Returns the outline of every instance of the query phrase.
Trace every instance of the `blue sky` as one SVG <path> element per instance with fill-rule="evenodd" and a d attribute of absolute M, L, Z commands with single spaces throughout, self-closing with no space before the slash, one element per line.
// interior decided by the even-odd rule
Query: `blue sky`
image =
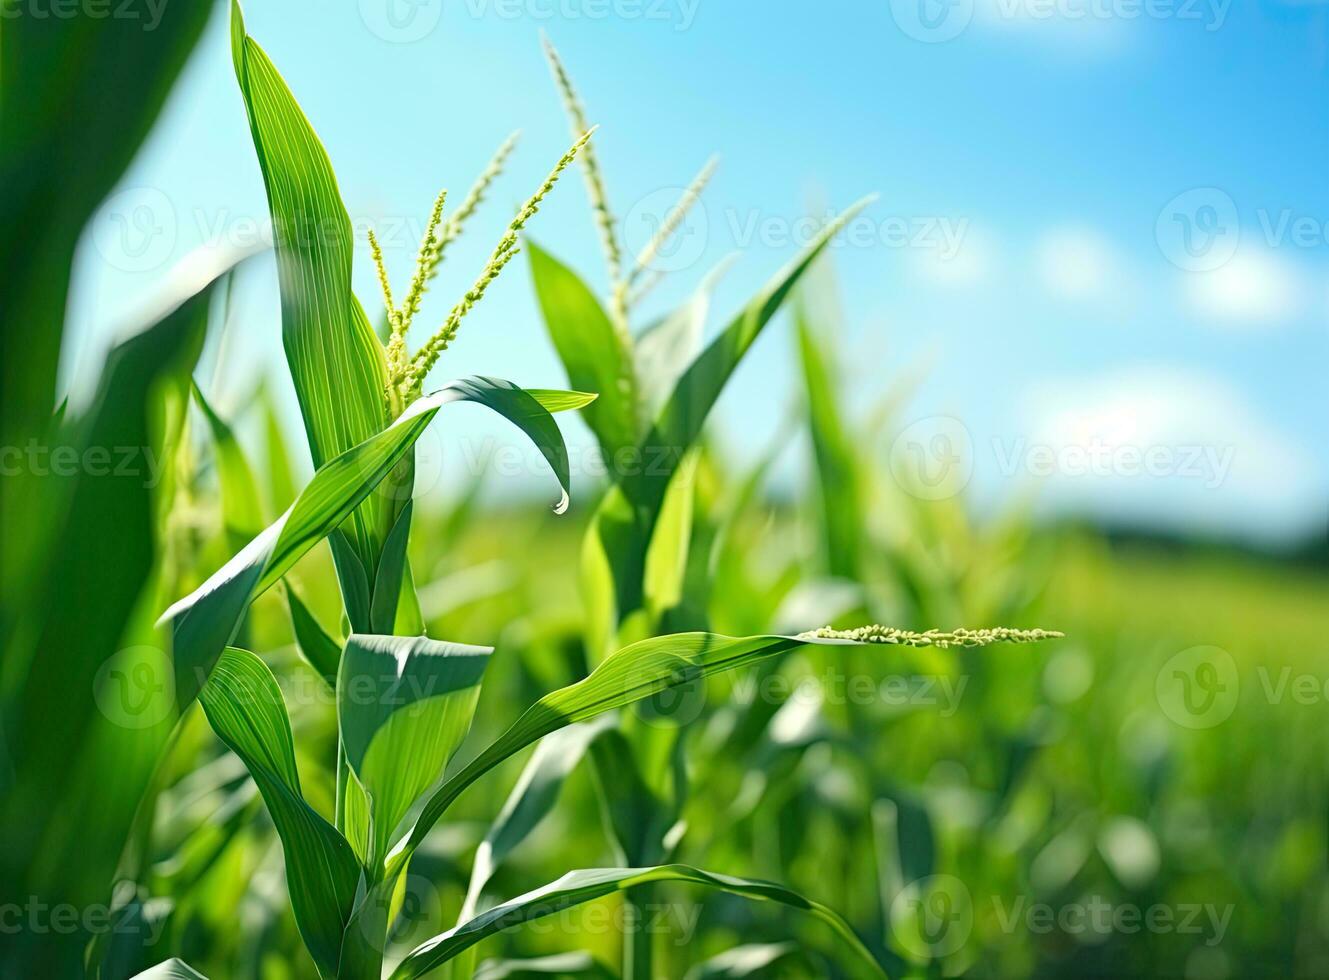
<path fill-rule="evenodd" d="M 336 0 L 312 17 L 289 2 L 250 0 L 247 26 L 280 68 L 328 148 L 356 228 L 379 227 L 398 283 L 408 278 L 414 238 L 440 186 L 461 193 L 510 130 L 524 133 L 510 170 L 456 252 L 420 322 L 436 320 L 479 268 L 512 207 L 528 194 L 568 143 L 567 126 L 539 47 L 542 29 L 559 47 L 588 105 L 612 200 L 630 247 L 713 152 L 722 162 L 647 313 L 681 300 L 707 269 L 735 250 L 742 254 L 718 290 L 718 313 L 728 313 L 798 249 L 803 218 L 876 191 L 881 197 L 834 252 L 848 317 L 843 344 L 850 401 L 865 414 L 901 376 L 922 379 L 877 453 L 891 465 L 943 435 L 970 460 L 953 479 L 988 506 L 1034 491 L 1046 507 L 1278 539 L 1324 524 L 1329 481 L 1329 405 L 1323 381 L 1329 348 L 1329 3 L 1163 0 L 831 0 L 801 5 L 722 0 Z M 151 139 L 87 235 L 71 305 L 69 383 L 78 386 L 174 261 L 206 243 L 257 237 L 267 211 L 219 10 Z M 538 321 L 524 262 L 519 259 L 466 324 L 439 374 L 495 373 L 535 387 L 565 380 Z M 735 455 L 755 456 L 798 398 L 789 328 L 778 323 L 761 340 L 720 405 L 718 423 Z M 217 400 L 238 407 L 258 371 L 268 368 L 285 391 L 271 270 L 254 274 L 227 345 Z M 580 181 L 566 181 L 529 227 L 534 239 L 603 284 L 603 268 Z M 355 269 L 362 301 L 373 310 L 378 297 L 365 251 Z M 470 415 L 466 429 L 507 443 L 510 433 Z M 456 458 L 452 435 L 438 434 L 435 452 Z"/>

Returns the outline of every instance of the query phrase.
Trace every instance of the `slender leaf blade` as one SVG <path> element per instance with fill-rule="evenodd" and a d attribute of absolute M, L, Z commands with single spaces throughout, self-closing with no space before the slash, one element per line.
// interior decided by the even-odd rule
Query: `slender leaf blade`
<path fill-rule="evenodd" d="M 215 733 L 243 760 L 264 799 L 283 845 L 289 893 L 298 928 L 322 976 L 335 976 L 345 926 L 350 918 L 362 872 L 348 841 L 303 800 L 295 761 L 293 740 L 284 702 L 272 671 L 255 654 L 231 646 L 223 652 L 198 698 Z"/>
<path fill-rule="evenodd" d="M 887 976 L 848 923 L 828 907 L 774 883 L 710 872 L 684 865 L 675 864 L 646 868 L 587 869 L 569 872 L 554 882 L 487 911 L 417 947 L 404 958 L 391 975 L 391 980 L 412 980 L 445 963 L 469 947 L 505 929 L 637 886 L 654 882 L 671 881 L 689 883 L 757 900 L 772 902 L 805 912 L 825 922 L 861 966 L 869 966 L 872 976 Z"/>

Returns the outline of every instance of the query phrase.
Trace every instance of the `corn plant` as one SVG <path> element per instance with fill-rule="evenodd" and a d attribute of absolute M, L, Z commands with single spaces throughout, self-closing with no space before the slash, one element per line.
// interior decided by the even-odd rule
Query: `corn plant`
<path fill-rule="evenodd" d="M 370 239 L 387 310 L 388 340 L 382 344 L 349 287 L 351 235 L 327 157 L 274 66 L 246 31 L 238 5 L 232 7 L 232 52 L 272 208 L 283 301 L 283 337 L 317 473 L 281 518 L 247 542 L 219 571 L 162 616 L 173 632 L 176 702 L 181 711 L 197 697 L 215 733 L 243 760 L 261 794 L 283 845 L 292 910 L 306 948 L 323 977 L 380 977 L 395 900 L 414 853 L 457 796 L 500 762 L 552 733 L 691 681 L 805 645 L 909 640 L 890 632 L 735 638 L 696 633 L 641 640 L 606 658 L 583 680 L 539 699 L 506 732 L 433 790 L 469 726 L 491 648 L 441 642 L 425 637 L 405 556 L 410 524 L 411 447 L 444 405 L 463 400 L 482 403 L 515 423 L 540 449 L 562 487 L 557 513 L 568 505 L 569 467 L 565 445 L 549 412 L 588 407 L 595 397 L 578 392 L 530 391 L 490 378 L 463 379 L 423 394 L 426 376 L 469 312 L 517 251 L 518 234 L 591 135 L 586 129 L 511 223 L 475 283 L 415 355 L 407 355 L 407 334 L 456 224 L 442 228 L 445 196 L 434 204 L 410 288 L 397 306 L 376 240 Z M 302 649 L 336 692 L 338 735 L 334 820 L 329 823 L 304 800 L 285 703 L 272 672 L 258 655 L 232 645 L 250 604 L 324 538 L 331 542 L 349 633 L 342 642 L 326 635 L 292 602 Z M 875 969 L 875 961 L 844 922 L 830 910 L 777 886 L 668 864 L 571 872 L 549 886 L 478 913 L 406 954 L 391 971 L 395 978 L 415 977 L 448 963 L 495 931 L 569 905 L 662 880 L 681 880 L 805 909 L 830 923 L 850 950 Z M 253 518 L 242 479 L 222 485 L 236 525 Z M 236 473 L 224 427 L 200 397 L 226 470 Z M 753 332 L 774 312 L 773 298 L 751 317 Z"/>

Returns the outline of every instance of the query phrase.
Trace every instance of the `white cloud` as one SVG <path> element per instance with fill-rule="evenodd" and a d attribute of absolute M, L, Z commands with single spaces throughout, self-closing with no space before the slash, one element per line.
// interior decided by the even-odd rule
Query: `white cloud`
<path fill-rule="evenodd" d="M 1304 312 L 1312 298 L 1301 269 L 1271 250 L 1251 248 L 1240 250 L 1233 259 L 1214 271 L 1187 274 L 1185 283 L 1186 299 L 1193 310 L 1217 326 L 1259 327 L 1281 324 Z"/>
<path fill-rule="evenodd" d="M 1309 523 L 1323 519 L 1326 476 L 1309 449 L 1261 417 L 1237 389 L 1218 377 L 1188 370 L 1148 365 L 1101 375 L 1059 380 L 1034 390 L 1025 404 L 1026 436 L 1012 439 L 995 448 L 999 468 L 1006 479 L 1034 479 L 1042 488 L 1048 505 L 1111 517 L 1166 521 L 1208 532 L 1272 537 L 1303 532 Z"/>

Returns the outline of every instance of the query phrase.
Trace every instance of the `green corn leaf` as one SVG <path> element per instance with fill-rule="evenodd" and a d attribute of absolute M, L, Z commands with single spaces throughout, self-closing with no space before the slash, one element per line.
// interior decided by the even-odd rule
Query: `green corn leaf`
<path fill-rule="evenodd" d="M 583 560 L 607 565 L 614 588 L 614 597 L 587 597 L 593 609 L 611 608 L 615 625 L 642 606 L 645 556 L 672 476 L 698 437 L 711 410 L 733 372 L 759 334 L 777 312 L 801 276 L 843 226 L 871 201 L 870 197 L 854 205 L 827 227 L 794 261 L 780 271 L 686 370 L 651 428 L 638 447 L 638 458 L 642 464 L 625 473 L 604 497 L 593 519 L 591 535 L 602 555 L 592 554 Z M 584 581 L 604 581 L 603 572 L 583 572 Z M 613 631 L 601 623 L 598 629 L 607 636 Z"/>
<path fill-rule="evenodd" d="M 866 525 L 862 480 L 858 459 L 859 450 L 847 426 L 837 396 L 842 387 L 836 373 L 831 345 L 824 340 L 824 333 L 838 324 L 820 320 L 835 317 L 834 285 L 828 258 L 822 258 L 805 280 L 794 304 L 799 349 L 807 400 L 808 422 L 812 440 L 821 507 L 822 533 L 819 539 L 825 551 L 826 571 L 835 577 L 856 580 L 859 573 L 859 550 Z"/>
<path fill-rule="evenodd" d="M 573 386 L 599 393 L 600 397 L 585 413 L 586 421 L 595 434 L 607 459 L 612 460 L 621 451 L 631 451 L 637 444 L 641 430 L 637 380 L 627 339 L 612 321 L 587 285 L 571 270 L 527 238 L 532 276 L 546 327 Z"/>
<path fill-rule="evenodd" d="M 414 503 L 408 501 L 400 513 L 384 545 L 370 600 L 370 627 L 379 633 L 388 634 L 395 632 L 398 608 L 402 597 L 407 563 L 407 550 Z"/>
<path fill-rule="evenodd" d="M 855 956 L 860 969 L 868 966 L 872 976 L 887 976 L 847 922 L 829 908 L 777 884 L 709 872 L 679 864 L 634 869 L 588 869 L 569 872 L 556 881 L 489 910 L 413 949 L 391 974 L 391 980 L 412 980 L 449 961 L 466 949 L 502 930 L 640 885 L 664 881 L 685 882 L 761 901 L 773 902 L 809 913 L 829 925 L 848 952 Z"/>
<path fill-rule="evenodd" d="M 193 699 L 220 651 L 229 642 L 250 601 L 276 582 L 305 552 L 333 532 L 405 456 L 443 405 L 466 400 L 485 405 L 512 421 L 530 437 L 552 467 L 563 491 L 556 512 L 566 510 L 570 477 L 566 447 L 552 416 L 522 389 L 506 381 L 477 377 L 456 381 L 412 404 L 389 428 L 323 466 L 290 509 L 252 541 L 194 592 L 174 604 L 161 618 L 171 623 L 174 639 L 176 701 L 183 707 Z M 333 556 L 338 557 L 337 538 L 333 537 Z"/>
<path fill-rule="evenodd" d="M 584 977 L 593 980 L 618 980 L 617 975 L 604 964 L 588 953 L 581 951 L 526 959 L 488 960 L 480 964 L 474 972 L 472 980 L 527 980 L 531 978 L 551 976 L 562 977 Z"/>
<path fill-rule="evenodd" d="M 345 838 L 305 802 L 301 793 L 290 726 L 281 692 L 270 669 L 255 654 L 232 647 L 223 652 L 198 698 L 214 731 L 244 762 L 261 793 L 284 847 L 288 888 L 297 926 L 322 976 L 335 976 L 344 929 L 349 919 L 361 876 L 359 863 Z"/>
<path fill-rule="evenodd" d="M 441 642 L 422 637 L 353 635 L 347 641 L 338 675 L 337 696 L 339 727 L 347 762 L 369 798 L 371 823 L 370 862 L 381 861 L 394 829 L 422 793 L 437 780 L 469 729 L 491 648 Z"/>
<path fill-rule="evenodd" d="M 264 178 L 273 223 L 281 294 L 283 341 L 315 468 L 368 440 L 388 425 L 386 355 L 351 287 L 354 234 L 327 153 L 275 66 L 256 42 L 247 35 L 240 6 L 234 1 L 231 10 L 231 39 L 234 70 L 245 102 L 254 146 Z M 392 499 L 371 497 L 352 514 L 345 533 L 371 577 L 376 573 L 379 554 L 397 516 Z"/>
<path fill-rule="evenodd" d="M 733 948 L 711 958 L 689 970 L 683 980 L 738 980 L 745 977 L 759 976 L 770 976 L 775 965 L 797 953 L 797 946 L 790 942 L 765 944 L 749 944 Z"/>
<path fill-rule="evenodd" d="M 19 446 L 41 436 L 55 402 L 68 290 L 77 246 L 95 210 L 121 178 L 150 129 L 206 23 L 211 9 L 208 3 L 129 7 L 126 16 L 56 15 L 50 9 L 6 1 L 0 38 L 0 90 L 3 94 L 0 133 L 0 225 L 23 232 L 9 235 L 0 247 L 5 272 L 0 287 L 0 445 Z M 25 577 L 27 567 L 14 561 L 33 529 L 10 525 L 0 539 L 3 605 L 14 599 L 15 575 Z M 31 513 L 30 482 L 9 474 L 0 484 L 0 513 Z"/>
<path fill-rule="evenodd" d="M 334 690 L 341 657 L 341 645 L 325 630 L 288 581 L 285 590 L 297 648 L 305 659 L 322 677 L 330 690 Z"/>
<path fill-rule="evenodd" d="M 640 866 L 665 860 L 664 838 L 675 821 L 674 809 L 657 796 L 642 776 L 640 764 L 627 737 L 618 729 L 610 729 L 599 735 L 591 745 L 594 770 L 600 791 L 598 795 L 607 832 L 617 851 L 616 860 L 627 866 Z"/>
<path fill-rule="evenodd" d="M 409 836 L 390 857 L 388 878 L 404 865 L 432 827 L 464 789 L 496 765 L 549 734 L 575 722 L 588 721 L 608 711 L 634 703 L 665 690 L 814 643 L 842 644 L 847 641 L 778 636 L 729 637 L 703 633 L 689 633 L 647 639 L 626 647 L 606 659 L 582 681 L 542 696 L 504 733 L 443 784 L 427 802 Z"/>
<path fill-rule="evenodd" d="M 296 483 L 290 454 L 276 404 L 265 383 L 260 390 L 259 398 L 263 415 L 266 488 L 267 498 L 271 513 L 282 513 L 296 498 Z"/>
<path fill-rule="evenodd" d="M 526 391 L 549 412 L 555 414 L 566 411 L 581 409 L 589 405 L 598 398 L 598 394 L 585 392 L 530 388 Z"/>
<path fill-rule="evenodd" d="M 5 578 L 3 640 L 6 694 L 0 748 L 0 828 L 15 860 L 0 863 L 0 886 L 7 895 L 40 895 L 43 901 L 82 907 L 104 901 L 152 771 L 174 721 L 163 666 L 164 635 L 152 629 L 149 610 L 159 605 L 161 544 L 157 519 L 170 492 L 164 464 L 174 456 L 192 373 L 207 328 L 210 302 L 222 268 L 195 267 L 169 276 L 167 297 L 145 328 L 110 351 L 93 403 L 42 439 L 43 444 L 69 447 L 84 460 L 102 459 L 105 468 L 82 467 L 75 473 L 5 477 L 0 484 L 26 478 L 33 495 L 21 510 L 5 509 L 4 548 L 15 547 L 23 575 Z M 0 934 L 0 961 L 17 974 L 35 976 L 78 975 L 87 936 L 47 929 L 41 936 Z M 40 539 L 50 544 L 33 553 L 24 549 Z"/>
<path fill-rule="evenodd" d="M 173 958 L 135 975 L 131 980 L 209 980 L 204 974 L 200 973 L 178 958 Z"/>
<path fill-rule="evenodd" d="M 680 306 L 643 329 L 637 337 L 634 348 L 636 371 L 645 408 L 652 419 L 659 413 L 687 367 L 701 351 L 702 339 L 714 289 L 732 262 L 726 259 L 708 273 L 690 298 Z"/>
<path fill-rule="evenodd" d="M 659 517 L 647 551 L 644 569 L 643 592 L 647 608 L 658 616 L 678 605 L 683 599 L 683 587 L 692 535 L 696 477 L 699 459 L 698 450 L 691 450 L 673 476 L 661 505 Z"/>
<path fill-rule="evenodd" d="M 262 530 L 264 523 L 257 485 L 253 472 L 231 426 L 216 413 L 195 382 L 192 389 L 194 397 L 207 422 L 214 444 L 217 470 L 221 493 L 223 518 L 228 537 L 240 546 Z"/>

